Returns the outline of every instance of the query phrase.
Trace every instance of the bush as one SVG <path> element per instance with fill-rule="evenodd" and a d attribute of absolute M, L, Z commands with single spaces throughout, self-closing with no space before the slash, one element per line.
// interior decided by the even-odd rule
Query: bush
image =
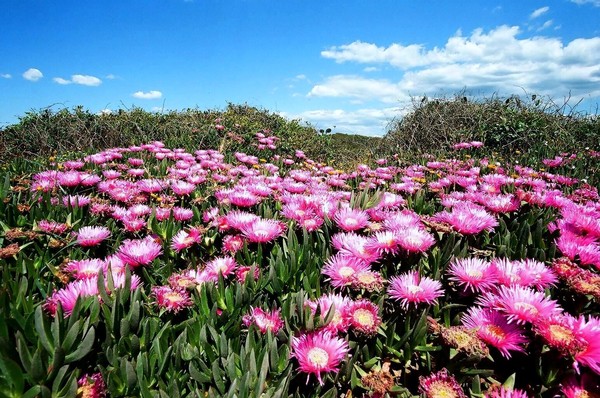
<path fill-rule="evenodd" d="M 513 96 L 506 98 L 495 97 L 473 100 L 462 94 L 450 98 L 432 99 L 427 97 L 417 100 L 413 100 L 412 109 L 406 116 L 393 122 L 383 141 L 382 149 L 388 148 L 394 152 L 407 153 L 425 153 L 438 154 L 449 149 L 455 143 L 475 140 L 482 141 L 492 150 L 509 156 L 517 150 L 530 152 L 541 157 L 551 155 L 542 144 L 550 142 L 555 151 L 572 151 L 587 147 L 596 147 L 600 134 L 600 119 L 596 116 L 583 115 L 576 112 L 574 107 L 569 107 L 567 100 L 563 105 L 558 105 L 549 99 L 542 99 L 535 95 L 524 99 L 518 96 Z"/>
<path fill-rule="evenodd" d="M 303 150 L 314 159 L 325 160 L 328 155 L 328 147 L 314 128 L 302 124 L 297 120 L 289 120 L 271 112 L 246 105 L 229 104 L 225 110 L 207 110 L 189 109 L 164 113 L 150 113 L 138 107 L 106 114 L 94 114 L 80 106 L 72 109 L 30 111 L 20 118 L 19 123 L 0 129 L 0 162 L 5 163 L 17 157 L 48 157 L 57 152 L 86 152 L 113 147 L 124 147 L 159 140 L 172 147 L 197 148 L 216 148 L 229 151 L 243 151 L 249 154 L 258 155 L 258 151 L 251 144 L 256 133 L 266 130 L 282 139 L 283 144 L 278 150 L 283 153 L 293 153 L 291 148 Z"/>

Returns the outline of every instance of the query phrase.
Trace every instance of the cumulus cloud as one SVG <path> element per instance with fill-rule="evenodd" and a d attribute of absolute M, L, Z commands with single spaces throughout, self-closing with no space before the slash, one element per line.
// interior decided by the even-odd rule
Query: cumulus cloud
<path fill-rule="evenodd" d="M 7 79 L 11 79 L 12 77 L 12 75 L 7 73 L 3 74 L 0 74 L 0 77 Z"/>
<path fill-rule="evenodd" d="M 65 79 L 61 77 L 57 77 L 53 78 L 54 82 L 61 85 L 76 84 L 88 86 L 98 86 L 102 83 L 101 79 L 94 76 L 75 74 L 77 75 L 72 75 L 70 80 Z"/>
<path fill-rule="evenodd" d="M 537 18 L 546 13 L 549 11 L 550 7 L 546 6 L 544 6 L 533 11 L 530 15 L 530 19 L 534 19 Z"/>
<path fill-rule="evenodd" d="M 78 84 L 88 86 L 97 86 L 101 84 L 102 82 L 100 79 L 94 76 L 77 74 L 72 76 L 71 80 L 74 84 Z"/>
<path fill-rule="evenodd" d="M 332 109 L 326 109 L 310 110 L 295 114 L 281 113 L 282 116 L 294 119 L 301 119 L 310 123 L 317 129 L 333 128 L 335 132 L 373 136 L 383 135 L 386 127 L 392 119 L 405 113 L 404 109 L 396 107 L 387 107 L 382 109 L 374 108 L 366 108 L 354 110 Z"/>
<path fill-rule="evenodd" d="M 600 7 L 600 0 L 570 0 L 574 3 L 579 5 L 590 4 L 594 6 L 595 7 Z"/>
<path fill-rule="evenodd" d="M 42 72 L 38 69 L 34 68 L 30 68 L 22 74 L 23 78 L 30 81 L 35 82 L 41 79 L 43 76 Z"/>
<path fill-rule="evenodd" d="M 353 100 L 376 100 L 385 104 L 404 100 L 412 94 L 438 94 L 442 91 L 458 91 L 465 88 L 471 91 L 494 92 L 510 94 L 521 90 L 558 97 L 566 94 L 595 96 L 600 95 L 600 37 L 580 38 L 564 43 L 560 38 L 540 36 L 520 38 L 522 33 L 519 27 L 503 25 L 487 32 L 478 28 L 469 36 L 465 37 L 459 32 L 448 39 L 444 47 L 427 48 L 420 44 L 403 45 L 395 43 L 385 47 L 359 41 L 327 49 L 321 53 L 323 57 L 332 59 L 339 63 L 351 62 L 369 65 L 389 65 L 401 70 L 398 81 L 368 78 L 356 75 L 336 75 L 328 77 L 312 87 L 308 96 L 347 98 Z"/>
<path fill-rule="evenodd" d="M 132 94 L 133 98 L 144 99 L 157 99 L 162 97 L 162 92 L 155 90 L 153 90 L 148 92 L 138 91 Z"/>
<path fill-rule="evenodd" d="M 54 79 L 53 77 L 53 81 L 58 84 L 63 85 L 67 85 L 73 83 L 69 80 L 67 80 L 63 78 L 59 77 L 55 77 Z"/>

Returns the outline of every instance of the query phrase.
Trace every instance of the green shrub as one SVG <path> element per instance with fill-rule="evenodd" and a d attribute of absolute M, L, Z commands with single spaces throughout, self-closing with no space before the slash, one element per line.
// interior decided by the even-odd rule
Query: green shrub
<path fill-rule="evenodd" d="M 159 140 L 170 146 L 199 149 L 218 148 L 227 152 L 241 151 L 255 155 L 260 155 L 253 145 L 255 134 L 265 130 L 281 138 L 278 154 L 290 154 L 296 149 L 304 150 L 307 155 L 315 159 L 326 160 L 329 153 L 329 148 L 315 129 L 296 120 L 290 120 L 271 112 L 246 105 L 229 104 L 225 110 L 208 110 L 188 109 L 163 113 L 148 112 L 140 108 L 135 108 L 104 114 L 94 114 L 80 106 L 72 109 L 62 109 L 55 112 L 49 109 L 27 112 L 16 124 L 8 126 L 0 130 L 0 162 L 5 163 L 17 157 L 50 157 L 53 153 L 86 152 L 114 147 L 124 147 Z M 217 124 L 223 126 L 222 130 L 216 128 Z"/>

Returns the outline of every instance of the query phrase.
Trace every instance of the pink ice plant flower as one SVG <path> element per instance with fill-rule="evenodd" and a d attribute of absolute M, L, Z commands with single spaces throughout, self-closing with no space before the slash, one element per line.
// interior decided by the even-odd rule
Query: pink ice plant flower
<path fill-rule="evenodd" d="M 454 206 L 450 212 L 445 211 L 436 214 L 432 217 L 436 221 L 449 224 L 456 231 L 465 235 L 470 235 L 479 233 L 483 231 L 491 231 L 498 225 L 498 221 L 484 209 L 477 205 L 465 203 Z"/>
<path fill-rule="evenodd" d="M 462 324 L 468 328 L 476 331 L 477 336 L 487 344 L 498 349 L 503 356 L 507 358 L 511 358 L 511 351 L 520 352 L 524 352 L 524 345 L 528 340 L 524 337 L 522 329 L 517 325 L 513 323 L 509 323 L 506 317 L 498 311 L 490 309 L 478 307 L 472 307 L 462 316 Z"/>
<path fill-rule="evenodd" d="M 533 323 L 537 322 L 541 319 L 548 318 L 558 314 L 563 311 L 558 305 L 556 301 L 552 300 L 545 296 L 544 292 L 539 292 L 527 287 L 517 286 L 501 286 L 495 294 L 497 297 L 495 308 L 506 315 L 508 322 L 515 322 L 518 324 Z"/>
<path fill-rule="evenodd" d="M 260 308 L 253 307 L 249 314 L 244 315 L 242 321 L 245 326 L 248 327 L 253 324 L 259 329 L 261 333 L 265 334 L 270 331 L 271 333 L 275 334 L 284 327 L 284 322 L 279 309 L 275 309 L 271 311 L 265 311 Z"/>
<path fill-rule="evenodd" d="M 107 227 L 99 226 L 86 226 L 79 229 L 77 233 L 77 242 L 80 246 L 85 247 L 95 246 L 99 244 L 106 239 L 111 235 L 111 231 Z"/>
<path fill-rule="evenodd" d="M 480 292 L 489 290 L 495 286 L 497 280 L 495 267 L 492 266 L 491 262 L 479 258 L 473 257 L 471 258 L 454 259 L 451 263 L 448 269 L 449 279 L 463 287 L 465 291 Z"/>
<path fill-rule="evenodd" d="M 100 271 L 104 272 L 105 274 L 108 270 L 108 265 L 105 260 L 100 259 L 96 258 L 89 258 L 91 259 L 74 260 L 69 262 L 65 267 L 65 271 L 71 274 L 76 279 L 88 279 L 93 277 L 97 277 Z"/>
<path fill-rule="evenodd" d="M 369 264 L 359 258 L 346 255 L 342 253 L 339 253 L 329 258 L 324 265 L 321 271 L 323 275 L 327 276 L 327 280 L 336 288 L 343 288 L 352 284 L 357 274 L 365 271 L 370 270 Z"/>
<path fill-rule="evenodd" d="M 127 264 L 132 267 L 145 266 L 150 264 L 151 262 L 162 254 L 162 246 L 154 240 L 150 235 L 142 239 L 128 239 L 123 242 L 117 252 L 117 255 Z"/>
<path fill-rule="evenodd" d="M 361 299 L 356 301 L 351 302 L 347 311 L 346 312 L 347 321 L 351 329 L 366 335 L 372 335 L 376 333 L 382 321 L 382 320 L 379 314 L 379 307 L 368 299 Z"/>
<path fill-rule="evenodd" d="M 264 243 L 269 242 L 277 238 L 283 234 L 286 228 L 284 224 L 279 221 L 271 219 L 258 219 L 244 226 L 241 229 L 242 234 L 247 238 L 249 242 L 258 243 Z"/>
<path fill-rule="evenodd" d="M 404 309 L 409 309 L 412 305 L 416 306 L 421 303 L 433 304 L 437 302 L 437 298 L 444 294 L 441 283 L 428 277 L 421 277 L 417 271 L 410 271 L 408 273 L 390 278 L 390 284 L 387 291 L 390 297 L 399 302 Z"/>
<path fill-rule="evenodd" d="M 189 307 L 193 304 L 189 292 L 182 288 L 175 288 L 171 286 L 154 286 L 152 289 L 152 294 L 154 297 L 159 308 L 163 309 L 169 312 L 177 313 L 182 310 Z"/>
<path fill-rule="evenodd" d="M 300 371 L 308 374 L 307 383 L 311 374 L 315 375 L 320 385 L 324 385 L 323 375 L 330 372 L 337 373 L 341 362 L 349 352 L 349 348 L 348 344 L 345 340 L 335 336 L 331 332 L 322 330 L 317 332 L 302 334 L 300 336 L 292 338 L 292 355 L 298 362 Z"/>
<path fill-rule="evenodd" d="M 401 229 L 395 231 L 397 244 L 408 253 L 422 253 L 426 251 L 435 244 L 435 239 L 432 234 L 423 228 L 415 227 L 417 226 Z"/>
<path fill-rule="evenodd" d="M 358 209 L 342 208 L 335 213 L 334 220 L 338 227 L 345 231 L 349 232 L 358 230 L 363 229 L 367 225 L 369 221 L 369 217 L 367 213 L 363 210 Z"/>
<path fill-rule="evenodd" d="M 444 368 L 441 370 L 426 377 L 421 375 L 419 378 L 419 392 L 427 398 L 467 398 L 467 397 L 462 388 L 455 378 Z"/>
<path fill-rule="evenodd" d="M 307 300 L 305 304 L 310 307 L 313 314 L 316 314 L 317 310 L 319 310 L 320 315 L 324 320 L 330 311 L 334 311 L 330 322 L 324 326 L 325 329 L 334 332 L 346 332 L 349 325 L 347 317 L 347 311 L 349 310 L 351 303 L 350 299 L 339 294 L 325 294 L 316 300 Z"/>

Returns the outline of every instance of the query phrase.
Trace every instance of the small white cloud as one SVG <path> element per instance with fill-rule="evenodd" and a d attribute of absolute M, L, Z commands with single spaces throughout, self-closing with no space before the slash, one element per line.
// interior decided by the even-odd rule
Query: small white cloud
<path fill-rule="evenodd" d="M 113 80 L 117 78 L 114 74 L 109 74 L 104 77 L 109 80 Z"/>
<path fill-rule="evenodd" d="M 8 74 L 0 74 L 0 77 L 7 79 L 11 79 L 12 77 L 12 75 L 7 73 Z"/>
<path fill-rule="evenodd" d="M 100 79 L 94 76 L 75 74 L 77 75 L 72 75 L 71 80 L 74 84 L 78 84 L 88 86 L 99 86 L 102 82 Z"/>
<path fill-rule="evenodd" d="M 379 68 L 375 67 L 366 67 L 362 70 L 365 72 L 374 72 L 379 70 Z"/>
<path fill-rule="evenodd" d="M 41 79 L 43 76 L 42 72 L 38 69 L 34 68 L 30 68 L 22 74 L 23 78 L 27 80 L 35 82 Z"/>
<path fill-rule="evenodd" d="M 543 23 L 537 30 L 537 31 L 541 31 L 546 29 L 552 26 L 553 24 L 553 20 L 549 20 Z"/>
<path fill-rule="evenodd" d="M 109 115 L 113 113 L 114 112 L 110 109 L 106 108 L 98 112 L 99 115 Z"/>
<path fill-rule="evenodd" d="M 600 0 L 570 0 L 574 3 L 579 5 L 590 4 L 595 7 L 600 7 Z"/>
<path fill-rule="evenodd" d="M 162 97 L 162 92 L 155 90 L 153 90 L 148 92 L 138 91 L 132 94 L 133 98 L 144 99 L 157 99 Z"/>
<path fill-rule="evenodd" d="M 548 12 L 550 8 L 547 6 L 536 9 L 532 12 L 529 17 L 530 19 L 534 19 L 539 17 L 544 14 Z"/>
<path fill-rule="evenodd" d="M 302 74 L 298 74 L 300 75 L 295 76 L 295 79 L 300 80 L 305 80 L 307 79 L 306 75 Z"/>
<path fill-rule="evenodd" d="M 63 85 L 67 85 L 73 83 L 69 80 L 67 80 L 63 78 L 59 77 L 55 77 L 54 79 L 53 77 L 53 81 L 58 84 Z"/>

